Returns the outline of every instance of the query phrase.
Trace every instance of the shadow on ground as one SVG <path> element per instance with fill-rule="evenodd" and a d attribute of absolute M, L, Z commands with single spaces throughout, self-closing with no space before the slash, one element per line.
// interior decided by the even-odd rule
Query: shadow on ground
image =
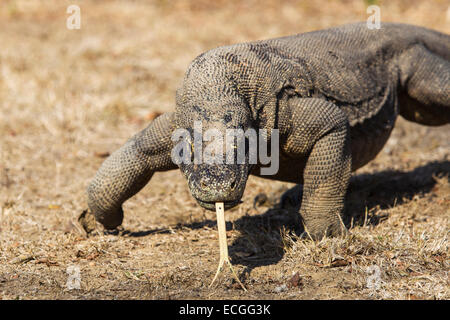
<path fill-rule="evenodd" d="M 435 177 L 450 176 L 450 161 L 433 162 L 408 172 L 387 170 L 371 174 L 360 174 L 352 177 L 346 199 L 346 205 L 344 221 L 348 228 L 365 224 L 376 225 L 388 218 L 387 214 L 379 213 L 380 209 L 385 209 L 399 205 L 410 200 L 417 195 L 421 196 L 430 192 L 436 183 Z M 261 215 L 253 216 L 244 216 L 235 222 L 235 228 L 241 231 L 242 236 L 235 240 L 230 248 L 230 255 L 235 263 L 246 265 L 248 274 L 255 267 L 274 264 L 283 258 L 283 247 L 282 232 L 292 232 L 299 235 L 303 232 L 301 219 L 297 213 L 298 207 L 285 209 L 278 204 L 271 208 Z"/>
<path fill-rule="evenodd" d="M 430 192 L 436 183 L 434 177 L 449 176 L 450 172 L 450 161 L 442 161 L 440 162 L 433 162 L 408 172 L 387 170 L 371 174 L 359 174 L 352 177 L 347 195 L 344 221 L 348 228 L 360 225 L 367 224 L 376 225 L 388 218 L 388 214 L 379 214 L 380 209 L 386 209 L 407 202 L 417 195 L 421 196 Z M 241 236 L 234 240 L 229 249 L 231 260 L 235 263 L 243 265 L 247 268 L 241 276 L 243 281 L 250 273 L 253 268 L 268 265 L 275 264 L 283 258 L 283 232 L 292 232 L 299 235 L 303 232 L 301 219 L 298 213 L 299 205 L 285 208 L 284 200 L 273 205 L 262 214 L 252 216 L 246 215 L 236 220 L 233 225 L 227 222 L 227 230 L 233 228 L 240 231 Z M 170 233 L 174 229 L 186 228 L 193 229 L 200 229 L 206 227 L 215 227 L 216 222 L 212 220 L 204 220 L 204 221 L 178 225 L 172 228 L 165 228 L 133 232 L 125 230 L 120 234 L 132 237 L 141 237 L 157 233 Z M 294 188 L 286 191 L 285 195 L 297 190 L 297 195 L 300 188 Z M 280 194 L 275 196 L 282 199 L 286 197 Z"/>

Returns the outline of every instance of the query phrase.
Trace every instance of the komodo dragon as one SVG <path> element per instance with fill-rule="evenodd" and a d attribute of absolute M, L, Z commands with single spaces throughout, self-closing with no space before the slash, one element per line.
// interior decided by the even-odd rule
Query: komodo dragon
<path fill-rule="evenodd" d="M 261 164 L 238 163 L 224 164 L 174 164 L 171 158 L 171 151 L 174 145 L 170 136 L 175 128 L 192 130 L 194 121 L 201 121 L 204 129 L 215 127 L 222 131 L 228 128 L 279 129 L 279 171 L 275 175 L 262 177 L 304 185 L 300 211 L 304 225 L 313 238 L 338 235 L 346 232 L 340 218 L 351 172 L 366 164 L 376 156 L 387 140 L 399 114 L 407 120 L 430 126 L 444 125 L 450 122 L 450 36 L 433 30 L 405 24 L 383 23 L 381 29 L 369 30 L 365 23 L 355 23 L 334 28 L 274 39 L 224 46 L 203 53 L 192 61 L 177 92 L 175 112 L 168 112 L 158 117 L 105 160 L 87 189 L 89 210 L 106 229 L 113 229 L 121 225 L 123 218 L 122 204 L 146 185 L 155 172 L 180 168 L 186 178 L 192 195 L 203 208 L 214 210 L 214 202 L 224 202 L 227 209 L 240 203 L 249 174 L 260 175 Z"/>

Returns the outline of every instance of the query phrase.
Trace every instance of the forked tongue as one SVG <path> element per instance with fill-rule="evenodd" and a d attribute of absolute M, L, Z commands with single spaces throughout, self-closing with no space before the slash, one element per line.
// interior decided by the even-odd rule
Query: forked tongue
<path fill-rule="evenodd" d="M 235 278 L 240 285 L 244 291 L 248 291 L 246 289 L 239 279 L 233 268 L 228 255 L 228 250 L 226 234 L 226 229 L 224 213 L 224 202 L 216 202 L 216 207 L 217 223 L 219 235 L 220 259 L 218 268 L 214 277 L 210 285 L 210 287 L 212 286 L 220 272 L 225 262 L 227 263 Z"/>

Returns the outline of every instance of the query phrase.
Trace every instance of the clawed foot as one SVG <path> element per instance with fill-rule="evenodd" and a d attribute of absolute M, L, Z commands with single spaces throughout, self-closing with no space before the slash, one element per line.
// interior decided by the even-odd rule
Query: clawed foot
<path fill-rule="evenodd" d="M 78 221 L 88 236 L 96 229 L 96 221 L 94 216 L 90 211 L 89 209 L 85 209 L 87 210 L 83 210 L 83 211 L 78 218 Z"/>

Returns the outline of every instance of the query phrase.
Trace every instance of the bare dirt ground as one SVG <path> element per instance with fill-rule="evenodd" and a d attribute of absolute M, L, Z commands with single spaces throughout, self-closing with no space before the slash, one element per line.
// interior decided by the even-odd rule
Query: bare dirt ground
<path fill-rule="evenodd" d="M 138 1 L 20 1 L 2 0 L 0 7 L 0 299 L 244 299 L 449 299 L 449 252 L 448 247 L 450 195 L 450 127 L 429 128 L 399 120 L 390 140 L 376 159 L 354 175 L 349 195 L 346 221 L 352 234 L 343 239 L 325 239 L 319 242 L 298 239 L 298 215 L 293 211 L 278 208 L 277 203 L 282 192 L 292 185 L 250 177 L 241 206 L 226 212 L 231 260 L 249 292 L 244 292 L 232 279 L 229 272 L 224 272 L 212 289 L 208 287 L 217 268 L 219 249 L 214 213 L 200 208 L 190 196 L 186 183 L 178 171 L 157 174 L 143 191 L 125 204 L 124 230 L 108 235 L 100 229 L 88 238 L 76 220 L 86 205 L 85 188 L 106 155 L 116 149 L 132 135 L 146 126 L 156 112 L 173 111 L 175 91 L 189 62 L 201 52 L 221 45 L 298 33 L 367 19 L 366 4 L 363 0 L 319 1 Z M 411 23 L 450 33 L 449 2 L 444 0 L 424 1 L 380 1 L 382 20 Z M 66 8 L 70 3 L 81 6 L 81 30 L 66 29 Z M 81 289 L 68 290 L 69 266 L 80 268 Z M 254 197 L 263 192 L 269 197 L 268 202 L 253 208 Z"/>

